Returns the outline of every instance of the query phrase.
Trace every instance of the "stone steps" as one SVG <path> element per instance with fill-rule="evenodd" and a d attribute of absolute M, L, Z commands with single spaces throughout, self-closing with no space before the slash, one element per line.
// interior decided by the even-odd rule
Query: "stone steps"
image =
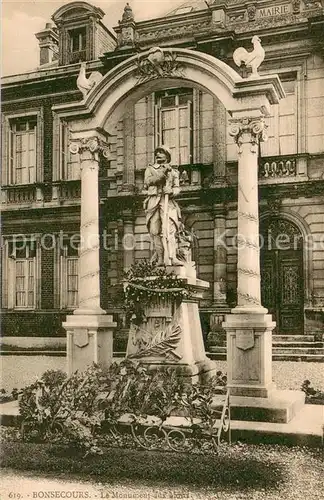
<path fill-rule="evenodd" d="M 272 359 L 280 361 L 288 360 L 295 361 L 324 362 L 324 342 L 317 339 L 315 335 L 273 335 L 272 340 L 272 344 L 273 348 L 272 353 Z M 218 360 L 226 360 L 226 342 L 225 340 L 216 345 L 210 346 L 208 355 L 211 359 Z"/>
<path fill-rule="evenodd" d="M 279 347 L 277 346 L 273 346 L 273 353 L 278 354 L 323 354 L 324 356 L 324 348 L 320 347 L 303 347 L 297 346 L 299 347 L 283 346 Z"/>
<path fill-rule="evenodd" d="M 324 362 L 324 354 L 313 354 L 297 353 L 299 354 L 293 353 L 287 353 L 285 354 L 273 352 L 272 359 L 274 361 L 296 361 L 319 362 Z M 219 360 L 226 361 L 226 351 L 218 352 L 215 347 L 215 350 L 207 352 L 208 357 L 213 360 Z"/>
<path fill-rule="evenodd" d="M 323 342 L 272 342 L 273 348 L 279 349 L 282 348 L 303 348 L 307 349 L 311 348 L 322 349 L 323 347 Z"/>
<path fill-rule="evenodd" d="M 296 341 L 305 342 L 314 342 L 315 340 L 315 336 L 313 335 L 273 335 L 272 338 L 274 342 L 288 342 L 292 340 Z"/>

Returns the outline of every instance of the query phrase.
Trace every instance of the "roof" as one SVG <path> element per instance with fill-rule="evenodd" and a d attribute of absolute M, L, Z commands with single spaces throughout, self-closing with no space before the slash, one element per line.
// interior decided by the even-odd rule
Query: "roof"
<path fill-rule="evenodd" d="M 166 13 L 163 17 L 168 17 L 177 15 L 186 14 L 193 12 L 202 10 L 206 10 L 208 8 L 206 3 L 210 3 L 210 0 L 206 2 L 203 0 L 191 0 L 183 3 L 179 3 L 179 5 Z"/>

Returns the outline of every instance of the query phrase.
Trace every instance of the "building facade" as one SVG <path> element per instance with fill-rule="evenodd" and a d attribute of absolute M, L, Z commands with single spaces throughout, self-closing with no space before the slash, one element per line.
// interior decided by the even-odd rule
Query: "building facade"
<path fill-rule="evenodd" d="M 188 2 L 157 19 L 137 22 L 128 3 L 113 34 L 102 22 L 103 11 L 85 2 L 71 2 L 57 10 L 43 30 L 36 34 L 40 49 L 40 64 L 36 71 L 2 78 L 2 332 L 5 337 L 64 337 L 62 322 L 78 305 L 78 255 L 80 220 L 80 164 L 78 156 L 69 151 L 69 124 L 59 119 L 54 106 L 81 101 L 89 73 L 105 74 L 132 56 L 138 57 L 138 79 L 145 78 L 147 70 L 140 65 L 140 54 L 151 48 L 153 55 L 173 47 L 203 52 L 223 61 L 248 78 L 248 67 L 238 68 L 233 61 L 233 50 L 242 45 L 249 51 L 258 50 L 250 43 L 254 34 L 260 36 L 266 56 L 259 70 L 260 75 L 279 74 L 286 97 L 273 107 L 268 122 L 268 141 L 261 144 L 259 154 L 259 183 L 262 304 L 272 313 L 277 325 L 275 333 L 282 335 L 322 335 L 324 328 L 324 62 L 323 40 L 324 10 L 321 1 L 310 0 L 285 2 L 263 0 L 242 5 L 235 1 Z M 126 327 L 122 313 L 114 304 L 114 286 L 122 279 L 124 270 L 137 260 L 151 258 L 152 250 L 145 224 L 142 189 L 145 168 L 153 159 L 154 147 L 165 143 L 171 150 L 172 162 L 179 170 L 181 189 L 179 199 L 185 227 L 194 233 L 194 256 L 199 277 L 211 283 L 201 303 L 201 319 L 208 348 L 215 341 L 225 314 L 236 304 L 237 248 L 239 241 L 237 233 L 237 148 L 228 131 L 228 116 L 224 104 L 200 87 L 174 86 L 165 69 L 165 84 L 126 108 L 122 121 L 107 124 L 109 155 L 101 160 L 99 178 L 100 210 L 100 263 L 101 307 L 114 314 L 118 324 L 114 350 L 123 350 L 122 334 Z M 80 62 L 86 62 L 86 75 L 80 74 Z"/>

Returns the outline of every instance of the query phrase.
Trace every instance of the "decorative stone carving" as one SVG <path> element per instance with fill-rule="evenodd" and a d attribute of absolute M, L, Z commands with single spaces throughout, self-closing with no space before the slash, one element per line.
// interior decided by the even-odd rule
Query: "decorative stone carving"
<path fill-rule="evenodd" d="M 248 20 L 251 21 L 255 21 L 256 15 L 256 5 L 254 4 L 250 4 L 247 6 L 247 10 Z"/>
<path fill-rule="evenodd" d="M 305 8 L 306 9 L 322 8 L 322 4 L 321 0 L 304 0 Z"/>
<path fill-rule="evenodd" d="M 280 211 L 282 203 L 282 200 L 277 198 L 270 198 L 267 200 L 267 204 L 270 211 L 275 214 L 278 214 Z"/>
<path fill-rule="evenodd" d="M 103 77 L 101 73 L 97 71 L 91 73 L 89 77 L 90 78 L 86 78 L 86 64 L 85 62 L 81 62 L 80 71 L 77 80 L 77 85 L 78 89 L 82 92 L 83 96 L 83 99 L 85 99 L 87 95 L 90 91 L 93 88 L 100 82 Z"/>
<path fill-rule="evenodd" d="M 181 186 L 188 185 L 190 184 L 190 180 L 188 172 L 185 169 L 180 173 L 179 180 Z"/>
<path fill-rule="evenodd" d="M 244 351 L 248 350 L 252 348 L 253 348 L 255 342 L 253 328 L 247 328 L 249 329 L 236 330 L 236 347 Z"/>
<path fill-rule="evenodd" d="M 122 16 L 122 20 L 119 21 L 119 26 L 116 27 L 115 30 L 117 34 L 117 44 L 118 48 L 124 48 L 133 47 L 135 44 L 136 33 L 134 17 L 133 12 L 128 2 L 124 9 L 123 15 Z"/>
<path fill-rule="evenodd" d="M 292 0 L 292 5 L 293 13 L 296 14 L 300 13 L 300 9 L 301 1 L 299 0 Z"/>
<path fill-rule="evenodd" d="M 261 44 L 261 40 L 258 36 L 254 35 L 252 39 L 252 43 L 254 48 L 252 52 L 248 52 L 244 47 L 240 47 L 235 50 L 233 54 L 233 59 L 236 65 L 240 67 L 244 63 L 246 67 L 250 67 L 252 70 L 252 76 L 258 76 L 258 69 L 263 61 L 265 56 L 265 52 Z"/>
<path fill-rule="evenodd" d="M 122 16 L 122 20 L 118 22 L 121 23 L 119 24 L 127 22 L 134 21 L 134 15 L 132 9 L 129 4 L 128 2 L 124 8 L 124 11 Z"/>
<path fill-rule="evenodd" d="M 110 150 L 108 145 L 102 141 L 97 137 L 92 137 L 88 138 L 83 138 L 79 140 L 72 141 L 69 146 L 69 149 L 72 154 L 81 154 L 86 151 L 90 152 L 93 155 L 97 154 L 101 154 L 105 158 L 109 158 L 110 154 Z"/>
<path fill-rule="evenodd" d="M 230 13 L 228 16 L 229 22 L 232 23 L 236 23 L 245 21 L 245 12 L 241 12 L 237 13 Z"/>
<path fill-rule="evenodd" d="M 297 169 L 296 158 L 292 158 L 284 159 L 278 158 L 271 161 L 262 162 L 259 168 L 259 177 L 264 179 L 271 178 L 293 177 L 297 175 Z"/>
<path fill-rule="evenodd" d="M 139 358 L 153 356 L 161 357 L 167 359 L 179 360 L 182 356 L 177 353 L 176 350 L 181 338 L 181 327 L 173 323 L 166 326 L 163 318 L 155 318 L 152 327 L 150 330 L 144 329 L 137 325 L 132 324 L 131 328 L 130 337 L 135 352 L 129 354 L 128 358 Z"/>
<path fill-rule="evenodd" d="M 205 31 L 212 28 L 210 19 L 193 24 L 184 24 L 180 26 L 179 25 L 172 27 L 161 29 L 156 29 L 153 31 L 143 31 L 139 33 L 139 42 L 146 42 L 151 40 L 157 42 L 155 41 L 165 39 L 167 38 L 178 37 L 184 34 L 189 34 L 196 33 L 199 31 Z"/>
<path fill-rule="evenodd" d="M 230 125 L 229 134 L 233 137 L 235 141 L 238 146 L 238 152 L 241 153 L 241 148 L 242 144 L 247 143 L 251 143 L 251 152 L 256 153 L 257 151 L 257 146 L 260 141 L 267 141 L 267 136 L 265 131 L 266 125 L 263 118 L 256 119 L 254 118 L 244 118 L 242 119 L 234 119 L 230 120 Z"/>
<path fill-rule="evenodd" d="M 177 61 L 177 56 L 174 52 L 158 47 L 152 47 L 146 55 L 138 55 L 137 66 L 137 75 L 138 83 L 142 83 L 149 80 L 162 77 L 179 76 L 183 76 L 180 65 Z"/>

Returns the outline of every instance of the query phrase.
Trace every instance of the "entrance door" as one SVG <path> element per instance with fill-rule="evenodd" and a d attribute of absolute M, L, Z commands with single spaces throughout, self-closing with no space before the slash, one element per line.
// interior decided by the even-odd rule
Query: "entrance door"
<path fill-rule="evenodd" d="M 289 243 L 287 236 L 278 238 L 278 229 L 283 229 L 283 225 L 278 225 L 277 219 L 262 232 L 267 234 L 266 246 L 261 250 L 261 295 L 262 305 L 268 309 L 276 323 L 275 333 L 284 335 L 297 334 L 303 334 L 304 312 L 303 252 L 301 234 L 300 237 L 290 238 Z M 279 233 L 287 235 L 287 231 Z M 289 236 L 294 236 L 290 231 Z M 276 230 L 273 229 L 275 224 Z M 280 244 L 284 241 L 284 245 Z"/>

